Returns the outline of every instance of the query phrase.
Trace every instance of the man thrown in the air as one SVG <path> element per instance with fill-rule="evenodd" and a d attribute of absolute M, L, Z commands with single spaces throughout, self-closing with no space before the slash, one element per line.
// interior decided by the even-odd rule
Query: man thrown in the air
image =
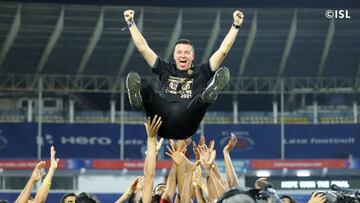
<path fill-rule="evenodd" d="M 158 75 L 160 80 L 160 93 L 154 90 L 147 81 L 141 79 L 137 73 L 131 72 L 127 75 L 126 84 L 130 103 L 133 109 L 140 109 L 144 106 L 146 116 L 151 118 L 157 115 L 161 116 L 163 123 L 159 131 L 159 136 L 172 139 L 185 139 L 195 134 L 201 121 L 205 115 L 209 105 L 215 101 L 220 91 L 225 87 L 229 80 L 230 75 L 229 70 L 225 67 L 220 67 L 220 65 L 230 50 L 235 40 L 243 21 L 244 17 L 243 13 L 238 10 L 233 12 L 233 22 L 229 31 L 218 48 L 206 63 L 198 65 L 193 65 L 193 61 L 195 57 L 194 47 L 191 41 L 186 39 L 181 39 L 176 42 L 173 54 L 174 62 L 167 62 L 157 55 L 149 46 L 137 27 L 134 18 L 135 12 L 132 10 L 126 10 L 123 14 L 131 35 L 133 42 L 154 73 Z"/>

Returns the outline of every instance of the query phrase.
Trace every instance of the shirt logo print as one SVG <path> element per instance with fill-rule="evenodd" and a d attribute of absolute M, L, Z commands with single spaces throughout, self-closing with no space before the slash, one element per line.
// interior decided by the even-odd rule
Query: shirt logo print
<path fill-rule="evenodd" d="M 168 83 L 167 88 L 166 86 L 165 92 L 171 94 L 180 96 L 180 98 L 191 98 L 192 94 L 192 90 L 193 78 L 180 78 L 172 76 L 169 76 Z"/>

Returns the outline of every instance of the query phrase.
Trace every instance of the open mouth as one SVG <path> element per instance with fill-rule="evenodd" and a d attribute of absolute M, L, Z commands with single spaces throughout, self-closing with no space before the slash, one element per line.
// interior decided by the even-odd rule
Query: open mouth
<path fill-rule="evenodd" d="M 179 62 L 180 66 L 184 67 L 186 64 L 186 60 L 180 60 Z"/>

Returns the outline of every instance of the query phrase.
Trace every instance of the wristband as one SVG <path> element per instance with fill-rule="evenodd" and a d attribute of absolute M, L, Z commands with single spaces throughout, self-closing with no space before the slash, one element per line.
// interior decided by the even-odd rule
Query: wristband
<path fill-rule="evenodd" d="M 134 23 L 134 21 L 129 21 L 127 24 L 128 28 L 130 28 Z"/>
<path fill-rule="evenodd" d="M 130 28 L 134 23 L 134 21 L 129 21 L 126 25 L 125 27 L 121 28 L 121 31 L 125 31 L 126 29 L 130 29 Z"/>
<path fill-rule="evenodd" d="M 232 27 L 236 28 L 234 29 L 238 29 L 242 26 L 241 25 L 237 25 L 234 23 L 233 22 Z"/>

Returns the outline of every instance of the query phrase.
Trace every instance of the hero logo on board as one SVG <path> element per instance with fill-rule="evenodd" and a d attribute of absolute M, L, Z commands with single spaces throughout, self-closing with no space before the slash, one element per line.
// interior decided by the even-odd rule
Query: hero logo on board
<path fill-rule="evenodd" d="M 111 145 L 112 143 L 112 142 L 111 138 L 107 137 L 98 137 L 94 136 L 90 137 L 80 136 L 72 136 L 64 137 L 66 136 L 61 136 L 60 139 L 60 143 L 62 144 L 81 145 L 103 145 L 101 146 Z M 54 143 L 53 136 L 49 134 L 46 134 L 45 138 L 49 144 L 53 144 Z"/>

